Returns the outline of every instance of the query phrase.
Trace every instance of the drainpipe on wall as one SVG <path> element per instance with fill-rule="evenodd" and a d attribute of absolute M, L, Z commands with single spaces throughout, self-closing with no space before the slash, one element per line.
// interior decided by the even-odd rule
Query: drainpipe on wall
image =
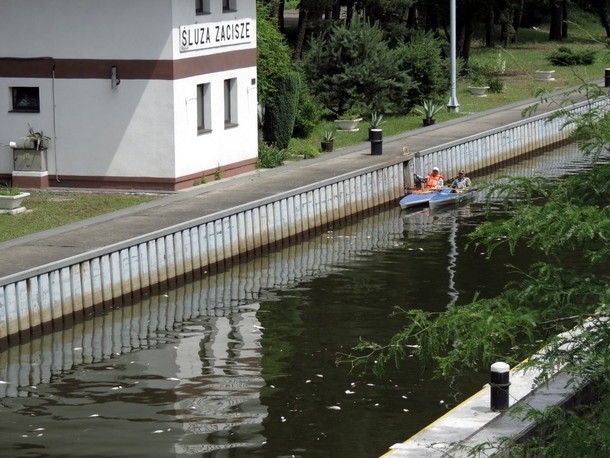
<path fill-rule="evenodd" d="M 57 143 L 56 128 L 56 110 L 55 87 L 55 62 L 53 59 L 52 72 L 52 110 L 53 132 L 53 146 L 55 165 L 55 178 L 56 182 L 60 183 L 58 172 L 59 167 L 58 166 Z"/>

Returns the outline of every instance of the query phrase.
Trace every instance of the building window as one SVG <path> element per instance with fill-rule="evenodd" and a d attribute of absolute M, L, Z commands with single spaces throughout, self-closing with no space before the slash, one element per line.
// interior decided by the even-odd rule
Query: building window
<path fill-rule="evenodd" d="M 210 84 L 208 83 L 197 85 L 197 128 L 198 134 L 205 133 L 211 131 L 211 111 L 210 88 Z"/>
<path fill-rule="evenodd" d="M 195 0 L 195 10 L 197 15 L 210 14 L 211 10 L 210 9 L 210 0 Z"/>
<path fill-rule="evenodd" d="M 235 78 L 231 79 L 224 80 L 224 101 L 225 123 L 225 127 L 231 127 L 237 125 L 237 82 Z"/>
<path fill-rule="evenodd" d="M 237 11 L 237 5 L 236 7 L 237 0 L 223 0 L 223 12 L 228 12 Z"/>
<path fill-rule="evenodd" d="M 12 103 L 11 112 L 25 112 L 36 113 L 40 112 L 40 108 L 39 87 L 11 87 Z"/>

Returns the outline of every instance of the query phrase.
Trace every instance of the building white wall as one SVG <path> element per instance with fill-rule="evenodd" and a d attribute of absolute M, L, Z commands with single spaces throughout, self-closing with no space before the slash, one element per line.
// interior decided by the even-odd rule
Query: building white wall
<path fill-rule="evenodd" d="M 2 0 L 0 14 L 0 43 L 4 43 L 1 56 L 28 57 L 50 56 L 60 58 L 105 59 L 109 58 L 122 59 L 171 59 L 172 53 L 172 0 Z M 185 7 L 194 0 L 173 0 Z"/>
<path fill-rule="evenodd" d="M 222 12 L 222 0 L 211 0 L 212 14 L 195 15 L 195 0 L 3 0 L 0 18 L 0 58 L 30 59 L 48 69 L 42 77 L 0 77 L 0 173 L 11 174 L 13 166 L 9 141 L 15 141 L 27 133 L 28 123 L 52 138 L 48 153 L 49 175 L 88 177 L 145 177 L 167 179 L 194 176 L 233 164 L 253 163 L 257 155 L 256 65 L 235 66 L 235 57 L 225 70 L 208 73 L 208 63 L 197 59 L 226 59 L 225 53 L 234 56 L 236 51 L 256 52 L 256 13 L 254 0 L 238 0 L 237 11 Z M 239 20 L 248 22 L 252 40 L 238 44 L 181 52 L 179 31 L 180 27 L 204 22 L 218 24 Z M 116 88 L 111 89 L 110 72 L 84 77 L 53 77 L 51 68 L 54 61 L 63 70 L 66 66 L 64 58 L 88 65 L 92 61 L 109 67 L 116 64 L 121 82 Z M 156 75 L 151 78 L 124 76 L 128 61 L 134 67 L 139 59 L 146 65 L 159 61 L 159 67 L 172 69 L 172 61 L 202 69 L 200 75 L 190 69 L 191 75 L 174 78 Z M 10 88 L 15 86 L 36 86 L 40 88 L 40 113 L 10 113 Z M 212 104 L 212 127 L 210 132 L 198 135 L 196 86 L 202 83 L 210 83 Z M 237 78 L 237 126 L 224 128 L 224 79 Z M 36 33 L 23 36 L 23 24 Z"/>
<path fill-rule="evenodd" d="M 175 99 L 176 163 L 176 173 L 180 176 L 190 173 L 194 170 L 207 170 L 246 160 L 257 156 L 257 126 L 256 67 L 248 68 L 194 77 L 178 81 L 175 86 Z M 212 131 L 197 136 L 197 99 L 196 88 L 198 84 L 210 83 L 212 106 L 224 108 L 224 79 L 237 78 L 238 126 L 225 128 L 224 121 L 224 110 L 218 109 L 212 113 Z"/>

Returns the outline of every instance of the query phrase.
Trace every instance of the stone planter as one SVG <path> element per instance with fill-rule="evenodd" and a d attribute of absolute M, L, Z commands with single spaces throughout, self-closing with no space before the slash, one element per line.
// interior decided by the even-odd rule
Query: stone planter
<path fill-rule="evenodd" d="M 536 80 L 541 81 L 553 81 L 555 80 L 554 75 L 555 71 L 554 70 L 548 71 L 542 71 L 538 70 L 534 73 L 536 73 Z"/>
<path fill-rule="evenodd" d="M 473 96 L 478 97 L 486 97 L 487 95 L 487 91 L 489 88 L 489 86 L 483 86 L 477 87 L 473 86 L 469 86 L 468 89 Z"/>
<path fill-rule="evenodd" d="M 349 131 L 353 132 L 359 130 L 358 125 L 361 120 L 362 122 L 362 118 L 358 118 L 354 119 L 338 119 L 334 121 L 334 122 L 338 124 L 338 129 L 342 131 Z"/>
<path fill-rule="evenodd" d="M 14 166 L 14 171 L 20 171 L 43 172 L 47 171 L 47 150 L 45 149 L 13 148 Z"/>
<path fill-rule="evenodd" d="M 0 195 L 0 214 L 15 214 L 20 213 L 26 210 L 22 203 L 24 199 L 30 195 L 30 193 L 25 192 L 21 192 L 16 195 Z"/>

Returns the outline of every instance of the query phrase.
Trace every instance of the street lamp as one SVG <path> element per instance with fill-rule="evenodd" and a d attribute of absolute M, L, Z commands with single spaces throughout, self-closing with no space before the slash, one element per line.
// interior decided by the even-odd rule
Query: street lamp
<path fill-rule="evenodd" d="M 447 107 L 448 112 L 453 113 L 459 112 L 459 103 L 457 99 L 456 85 L 457 87 L 456 78 L 456 0 L 450 0 L 450 74 L 451 72 L 450 88 L 451 92 L 449 101 Z"/>

